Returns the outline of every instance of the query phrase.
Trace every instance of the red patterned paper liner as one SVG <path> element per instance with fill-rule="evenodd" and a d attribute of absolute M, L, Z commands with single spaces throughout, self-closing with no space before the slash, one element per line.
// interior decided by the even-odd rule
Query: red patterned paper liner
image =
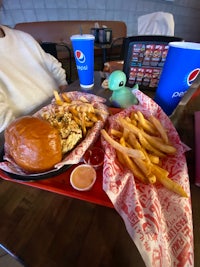
<path fill-rule="evenodd" d="M 132 239 L 135 243 L 147 267 L 172 267 L 190 267 L 194 265 L 193 240 L 193 227 L 192 220 L 191 199 L 182 197 L 170 191 L 161 185 L 147 185 L 143 184 L 133 177 L 132 173 L 117 162 L 115 150 L 102 138 L 102 144 L 105 150 L 105 155 L 103 173 L 103 188 L 112 202 L 115 208 L 123 219 L 127 230 Z M 186 161 L 184 153 L 190 148 L 182 144 L 177 132 L 170 120 L 158 105 L 148 97 L 138 90 L 135 93 L 140 103 L 110 117 L 109 118 L 110 127 L 117 127 L 118 116 L 126 116 L 133 110 L 141 110 L 145 116 L 152 115 L 158 117 L 168 131 L 169 138 L 172 143 L 177 149 L 176 155 L 168 157 L 162 164 L 170 173 L 170 178 L 182 185 L 182 186 L 190 197 L 190 190 L 188 173 Z"/>
<path fill-rule="evenodd" d="M 102 110 L 101 117 L 102 115 L 103 120 L 101 121 L 96 122 L 92 129 L 91 128 L 87 134 L 86 138 L 69 153 L 67 154 L 61 162 L 55 165 L 55 169 L 60 169 L 63 165 L 67 165 L 76 164 L 80 162 L 85 152 L 97 139 L 100 133 L 100 131 L 103 127 L 106 120 L 107 120 L 108 114 L 108 109 L 104 102 L 107 101 L 103 98 L 92 94 L 76 91 L 72 91 L 74 92 L 70 92 L 66 93 L 69 98 L 73 100 L 77 100 L 81 98 L 81 97 L 85 97 L 96 109 Z M 20 167 L 16 165 L 14 161 L 5 152 L 4 161 L 0 163 L 0 169 L 1 169 L 7 172 L 20 175 L 31 175 L 31 174 L 24 172 Z M 45 111 L 51 109 L 54 104 L 54 98 L 52 102 L 52 103 L 47 106 L 44 107 L 35 114 L 33 115 L 35 116 L 39 116 Z M 41 176 L 41 173 L 37 174 Z M 5 150 L 6 152 L 6 148 L 5 146 Z"/>

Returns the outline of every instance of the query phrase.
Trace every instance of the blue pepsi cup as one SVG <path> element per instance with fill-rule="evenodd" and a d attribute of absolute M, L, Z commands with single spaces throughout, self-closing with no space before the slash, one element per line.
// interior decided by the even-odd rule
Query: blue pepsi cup
<path fill-rule="evenodd" d="M 78 35 L 72 35 L 70 38 L 72 43 L 74 54 L 79 79 L 81 88 L 90 89 L 93 87 L 94 83 L 94 41 L 95 37 L 93 35 L 89 34 L 80 34 Z"/>
<path fill-rule="evenodd" d="M 154 100 L 164 111 L 167 115 L 171 115 L 190 86 L 197 76 L 200 71 L 200 43 L 184 42 L 169 42 L 169 48 L 165 63 L 162 71 L 156 92 Z"/>

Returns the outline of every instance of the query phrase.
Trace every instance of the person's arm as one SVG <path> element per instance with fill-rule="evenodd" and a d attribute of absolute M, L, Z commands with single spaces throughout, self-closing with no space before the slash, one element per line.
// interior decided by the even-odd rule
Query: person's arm
<path fill-rule="evenodd" d="M 7 98 L 6 94 L 0 89 L 0 133 L 3 132 L 10 122 L 14 120 L 15 118 L 15 117 L 12 111 L 8 101 Z"/>
<path fill-rule="evenodd" d="M 49 71 L 56 81 L 60 90 L 66 89 L 68 82 L 67 84 L 66 74 L 65 70 L 62 68 L 62 64 L 54 57 L 50 54 L 45 52 L 42 48 L 40 48 L 42 51 L 42 55 L 44 63 Z"/>
<path fill-rule="evenodd" d="M 45 58 L 46 62 L 46 66 L 47 66 L 52 75 L 55 79 L 60 87 L 60 85 L 67 85 L 66 74 L 65 70 L 62 67 L 61 62 L 60 62 L 55 58 L 51 55 L 47 53 Z"/>
<path fill-rule="evenodd" d="M 18 31 L 18 37 L 24 40 L 25 44 L 29 46 L 30 48 L 30 52 L 37 58 L 38 62 L 38 64 L 42 64 L 48 71 L 50 75 L 54 78 L 57 84 L 58 88 L 58 89 L 63 90 L 63 88 L 66 89 L 67 85 L 66 73 L 64 68 L 62 68 L 62 64 L 54 57 L 50 54 L 45 52 L 39 43 L 30 35 L 26 33 Z"/>

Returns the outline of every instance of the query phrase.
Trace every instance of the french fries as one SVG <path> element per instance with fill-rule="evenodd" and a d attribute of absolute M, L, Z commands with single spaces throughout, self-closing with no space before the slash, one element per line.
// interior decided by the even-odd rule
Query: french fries
<path fill-rule="evenodd" d="M 176 152 L 176 148 L 169 144 L 164 143 L 162 139 L 160 137 L 154 136 L 151 135 L 145 132 L 145 129 L 141 129 L 126 120 L 127 119 L 120 118 L 119 121 L 121 125 L 125 128 L 129 129 L 129 131 L 133 132 L 137 137 L 142 138 L 143 138 L 145 142 L 145 138 L 149 143 L 151 145 L 155 148 L 155 152 L 157 150 L 163 153 L 169 154 L 173 154 Z"/>
<path fill-rule="evenodd" d="M 117 150 L 116 151 L 119 162 L 131 170 L 135 177 L 136 176 L 141 182 L 145 183 L 149 183 L 148 182 L 145 176 L 140 169 L 135 163 L 128 155 L 124 154 L 121 152 Z"/>
<path fill-rule="evenodd" d="M 152 184 L 159 183 L 168 189 L 183 197 L 188 197 L 187 193 L 184 190 L 178 183 L 169 178 L 169 172 L 162 167 L 162 161 L 165 157 L 176 154 L 176 148 L 170 143 L 167 132 L 160 121 L 156 117 L 152 115 L 147 118 L 139 111 L 133 111 L 130 115 L 123 118 L 121 116 L 118 120 L 119 124 L 117 129 L 111 128 L 109 134 L 103 129 L 101 132 L 106 141 L 116 150 L 116 154 L 119 162 L 130 170 L 137 179 L 146 184 Z"/>
<path fill-rule="evenodd" d="M 160 134 L 162 139 L 163 139 L 164 143 L 168 144 L 169 140 L 168 141 L 168 136 L 166 131 L 162 126 L 162 125 L 158 119 L 154 116 L 150 116 L 149 119 L 153 124 L 156 128 Z"/>
<path fill-rule="evenodd" d="M 107 142 L 111 144 L 115 149 L 129 156 L 129 157 L 138 158 L 144 159 L 145 157 L 141 150 L 132 149 L 127 147 L 123 147 L 120 143 L 117 142 L 109 136 L 107 132 L 103 129 L 102 128 L 101 133 Z"/>
<path fill-rule="evenodd" d="M 54 89 L 54 94 L 55 100 L 57 105 L 63 105 L 63 102 L 59 95 L 59 93 L 55 90 Z"/>
<path fill-rule="evenodd" d="M 80 127 L 82 130 L 83 136 L 86 136 L 88 129 L 92 128 L 97 121 L 102 120 L 102 114 L 107 115 L 106 111 L 99 110 L 93 106 L 93 104 L 88 102 L 88 100 L 83 96 L 81 96 L 79 100 L 73 100 L 68 97 L 66 93 L 62 93 L 60 94 L 56 91 L 54 91 L 55 102 L 58 106 L 61 113 L 63 112 L 63 113 L 67 111 L 71 113 L 74 120 Z"/>

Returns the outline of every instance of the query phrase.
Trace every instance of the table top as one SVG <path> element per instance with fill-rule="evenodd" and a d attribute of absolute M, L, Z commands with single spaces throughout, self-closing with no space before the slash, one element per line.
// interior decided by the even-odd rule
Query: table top
<path fill-rule="evenodd" d="M 41 267 L 48 266 L 52 267 L 75 266 L 106 266 L 110 267 L 115 266 L 136 266 L 141 267 L 145 266 L 143 261 L 137 249 L 126 230 L 122 219 L 114 209 L 85 201 L 68 197 L 25 185 L 11 182 L 0 179 L 0 212 L 1 216 L 0 225 L 0 243 L 25 263 L 26 266 L 35 267 Z M 189 146 L 192 149 L 186 153 L 186 156 L 191 187 L 194 233 L 194 237 L 195 267 L 200 266 L 200 232 L 199 228 L 200 220 L 200 211 L 199 207 L 200 199 L 200 188 L 194 185 L 195 173 L 194 113 L 200 108 L 200 88 L 185 107 L 180 107 L 171 119 L 175 126 L 183 143 Z M 91 92 L 104 97 L 109 98 L 111 92 L 101 87 L 102 80 L 100 74 L 95 72 L 95 85 Z M 80 90 L 79 83 L 77 80 L 68 87 L 68 91 Z M 151 97 L 155 92 L 146 92 Z"/>

